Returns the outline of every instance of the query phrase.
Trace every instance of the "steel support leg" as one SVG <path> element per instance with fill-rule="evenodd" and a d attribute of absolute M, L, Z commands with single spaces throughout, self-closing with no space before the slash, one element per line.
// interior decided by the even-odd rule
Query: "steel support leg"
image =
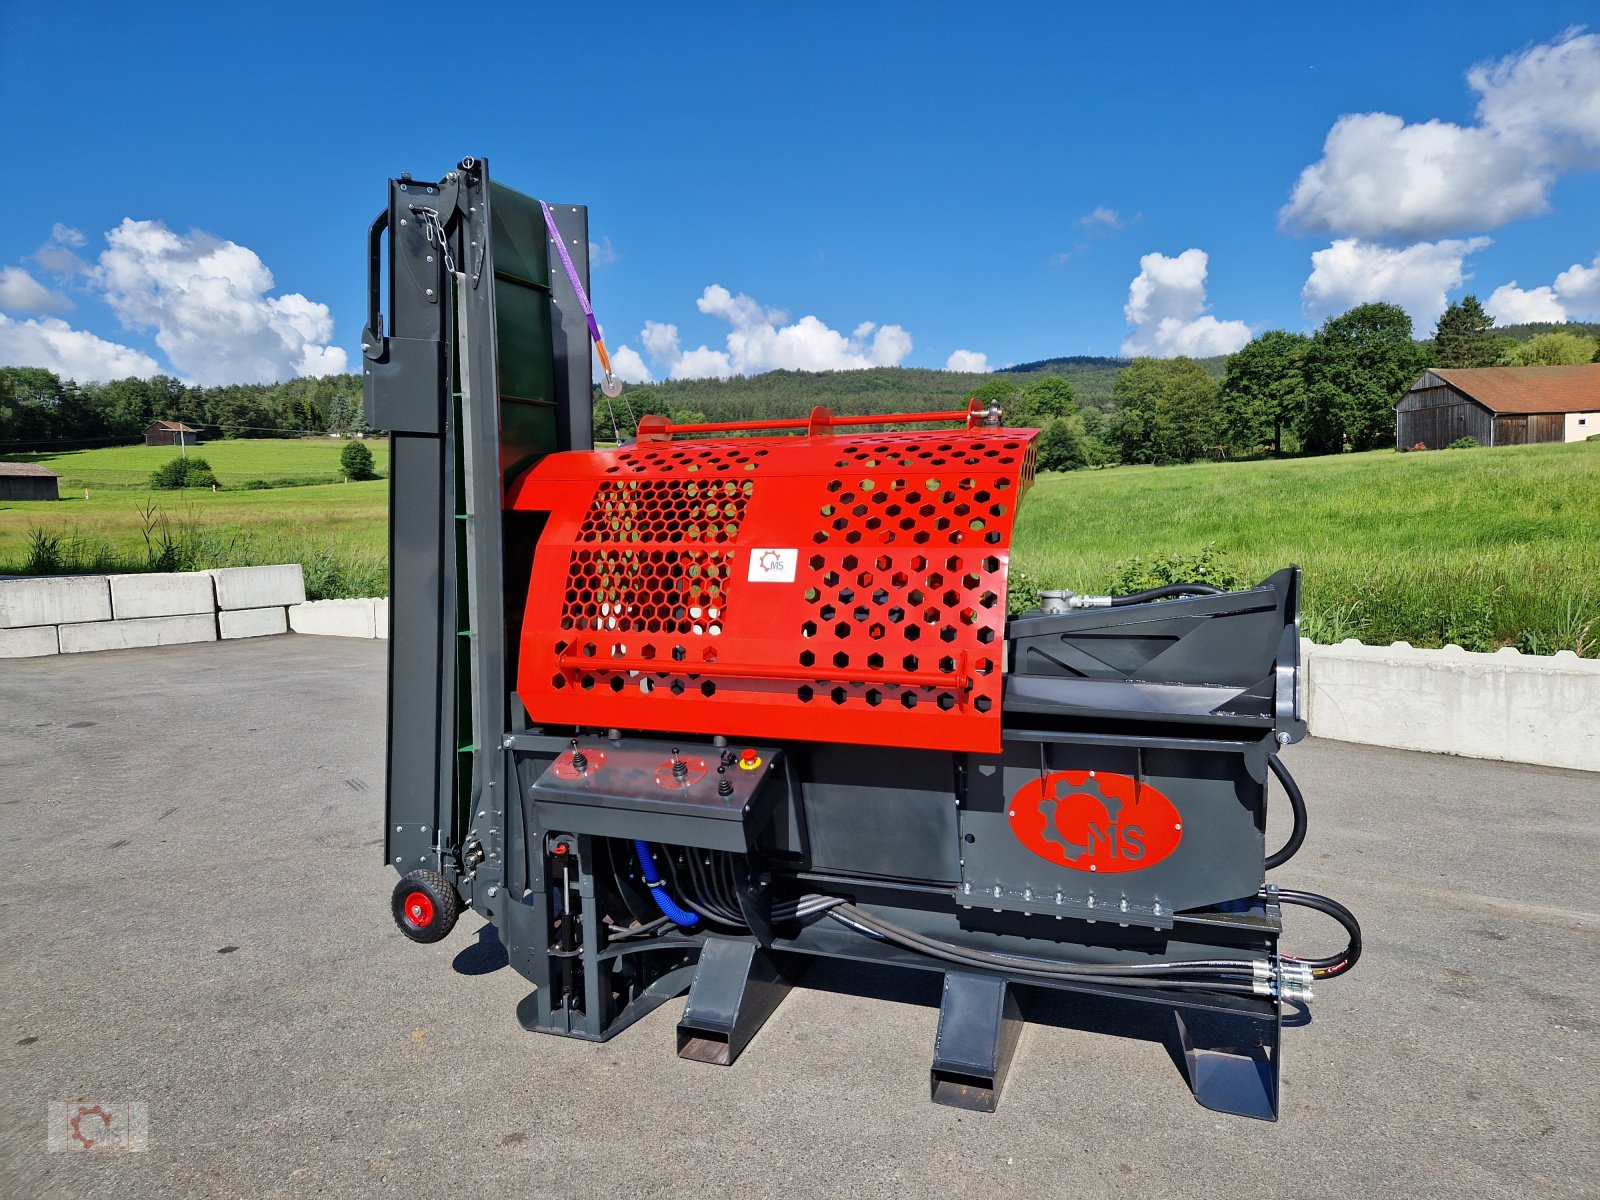
<path fill-rule="evenodd" d="M 1198 1103 L 1213 1110 L 1266 1121 L 1278 1120 L 1280 1059 L 1280 1024 L 1274 1019 L 1195 1013 L 1187 1020 L 1181 1010 L 1175 1014 L 1189 1084 Z"/>
<path fill-rule="evenodd" d="M 931 1077 L 932 1099 L 937 1103 L 986 1112 L 994 1111 L 1023 1026 L 1017 1003 L 1005 979 L 950 971 L 945 976 Z"/>
<path fill-rule="evenodd" d="M 678 1054 L 681 1058 L 723 1066 L 731 1065 L 791 988 L 791 982 L 773 956 L 753 943 L 713 937 L 705 942 L 677 1031 Z"/>

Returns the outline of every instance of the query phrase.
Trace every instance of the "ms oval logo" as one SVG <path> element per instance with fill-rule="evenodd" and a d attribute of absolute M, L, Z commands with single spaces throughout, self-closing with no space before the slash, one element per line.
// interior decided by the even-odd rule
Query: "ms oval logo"
<path fill-rule="evenodd" d="M 1096 873 L 1137 871 L 1158 864 L 1175 852 L 1182 839 L 1182 819 L 1171 801 L 1156 788 L 1125 775 L 1093 771 L 1060 771 L 1037 777 L 1015 793 L 1007 810 L 1011 829 L 1028 851 L 1058 866 Z"/>

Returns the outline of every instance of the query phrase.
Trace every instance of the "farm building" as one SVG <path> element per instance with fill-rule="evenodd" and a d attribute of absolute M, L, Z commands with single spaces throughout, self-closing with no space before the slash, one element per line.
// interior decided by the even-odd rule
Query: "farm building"
<path fill-rule="evenodd" d="M 197 445 L 202 439 L 202 431 L 182 422 L 164 421 L 155 421 L 144 431 L 145 445 L 153 446 Z"/>
<path fill-rule="evenodd" d="M 1563 366 L 1433 369 L 1425 372 L 1396 405 L 1396 446 L 1408 448 L 1420 444 L 1429 449 L 1439 449 L 1469 435 L 1485 446 L 1581 441 L 1600 432 L 1600 364 Z"/>
<path fill-rule="evenodd" d="M 58 474 L 40 465 L 29 463 L 0 462 L 0 500 L 58 500 Z"/>

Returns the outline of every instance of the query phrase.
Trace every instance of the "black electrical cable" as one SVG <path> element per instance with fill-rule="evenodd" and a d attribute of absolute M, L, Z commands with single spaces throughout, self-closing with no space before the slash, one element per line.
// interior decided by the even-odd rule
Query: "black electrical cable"
<path fill-rule="evenodd" d="M 1163 586 L 1121 596 L 1113 596 L 1110 600 L 1110 607 L 1120 607 L 1162 599 L 1190 595 L 1221 595 L 1223 590 L 1210 585 L 1195 583 L 1183 583 Z"/>
<path fill-rule="evenodd" d="M 1063 963 L 973 949 L 926 937 L 886 921 L 847 903 L 830 910 L 828 914 L 850 927 L 860 928 L 906 948 L 965 965 L 1120 986 L 1177 990 L 1200 990 L 1251 995 L 1259 994 L 1250 978 L 1255 969 L 1254 963 L 1242 959 L 1223 968 L 1188 969 L 1190 964 L 1149 964 L 1141 966 L 1120 966 L 1077 963 Z M 1189 977 L 1202 974 L 1222 976 L 1213 980 Z"/>
<path fill-rule="evenodd" d="M 1293 825 L 1288 839 L 1278 851 L 1265 858 L 1265 869 L 1274 869 L 1289 861 L 1301 848 L 1307 834 L 1308 818 L 1304 798 L 1296 782 L 1275 753 L 1268 760 L 1268 765 L 1283 787 L 1293 813 Z"/>
<path fill-rule="evenodd" d="M 1350 971 L 1362 955 L 1362 940 L 1359 922 L 1350 910 L 1338 902 L 1319 894 L 1287 889 L 1279 889 L 1276 896 L 1280 902 L 1311 908 L 1336 920 L 1349 934 L 1349 943 L 1341 953 L 1320 958 L 1306 958 L 1289 955 L 1281 956 L 1286 960 L 1302 963 L 1310 968 L 1313 978 L 1334 978 Z"/>

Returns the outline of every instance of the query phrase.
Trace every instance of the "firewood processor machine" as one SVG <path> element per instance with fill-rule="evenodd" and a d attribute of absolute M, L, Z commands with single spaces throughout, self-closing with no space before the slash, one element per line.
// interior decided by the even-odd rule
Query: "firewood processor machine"
<path fill-rule="evenodd" d="M 592 343 L 605 369 L 604 403 L 617 391 L 587 296 L 587 209 L 537 201 L 490 180 L 486 161 L 467 158 L 437 182 L 398 177 L 368 235 L 369 313 L 363 340 L 366 420 L 392 437 L 386 856 L 399 875 L 391 913 L 413 941 L 440 941 L 468 907 L 496 928 L 512 967 L 533 985 L 516 1014 L 528 1030 L 602 1042 L 685 991 L 677 1053 L 705 1064 L 731 1064 L 816 957 L 941 974 L 943 988 L 929 1085 L 934 1101 L 992 1111 L 1028 1005 L 1045 988 L 1064 995 L 1069 1014 L 1145 1004 L 1167 1013 L 1195 1098 L 1218 1111 L 1276 1119 L 1281 1025 L 1310 1002 L 1312 981 L 1345 973 L 1360 954 L 1359 926 L 1343 905 L 1265 880 L 1303 841 L 1305 806 L 1277 751 L 1305 735 L 1295 566 L 1237 593 L 1195 584 L 1112 598 L 1041 593 L 1039 606 L 1007 618 L 1008 555 L 1017 510 L 1033 481 L 1035 433 L 976 403 L 955 411 L 679 426 L 645 415 L 632 441 L 595 448 Z M 1322 959 L 1280 953 L 1283 905 L 1317 908 L 1346 927 L 1349 946 Z M 1276 777 L 1296 816 L 1288 843 L 1269 855 L 1265 843 L 1269 777 Z"/>

